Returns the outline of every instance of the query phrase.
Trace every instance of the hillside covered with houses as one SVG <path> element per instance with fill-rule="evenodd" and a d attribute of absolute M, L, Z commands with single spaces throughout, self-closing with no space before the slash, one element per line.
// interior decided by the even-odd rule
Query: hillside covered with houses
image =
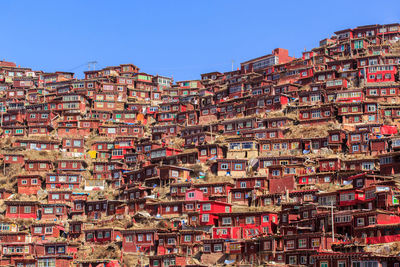
<path fill-rule="evenodd" d="M 364 267 L 400 267 L 400 77 L 400 23 L 381 25 L 369 25 L 340 30 L 319 42 L 319 46 L 304 52 L 300 58 L 291 57 L 288 50 L 279 47 L 267 54 L 241 63 L 237 71 L 202 73 L 198 80 L 174 81 L 172 77 L 148 74 L 132 63 L 84 71 L 84 79 L 77 79 L 74 73 L 61 71 L 49 73 L 25 67 L 3 60 L 0 64 L 0 266 L 37 267 L 88 266 L 147 266 L 151 267 L 262 266 Z"/>

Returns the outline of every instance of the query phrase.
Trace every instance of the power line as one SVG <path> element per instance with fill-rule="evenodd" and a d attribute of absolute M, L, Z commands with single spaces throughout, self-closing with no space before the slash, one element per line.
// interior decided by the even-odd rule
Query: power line
<path fill-rule="evenodd" d="M 87 65 L 87 63 L 84 63 L 80 65 L 75 67 L 68 70 L 66 71 L 71 71 L 81 67 Z"/>

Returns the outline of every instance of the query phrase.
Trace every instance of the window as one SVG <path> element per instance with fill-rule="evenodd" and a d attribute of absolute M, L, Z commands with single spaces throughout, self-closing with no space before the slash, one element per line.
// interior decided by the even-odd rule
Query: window
<path fill-rule="evenodd" d="M 298 242 L 298 248 L 306 248 L 307 246 L 307 240 L 305 239 L 299 239 Z"/>
<path fill-rule="evenodd" d="M 246 217 L 246 224 L 255 224 L 255 217 L 253 216 L 248 216 L 250 217 Z"/>
<path fill-rule="evenodd" d="M 226 163 L 222 163 L 221 166 L 222 171 L 223 170 L 227 170 L 228 168 L 228 164 Z"/>
<path fill-rule="evenodd" d="M 362 170 L 371 170 L 375 167 L 374 166 L 373 162 L 363 162 L 362 165 Z"/>
<path fill-rule="evenodd" d="M 367 105 L 367 108 L 368 112 L 375 112 L 376 110 L 376 105 Z"/>
<path fill-rule="evenodd" d="M 241 199 L 241 193 L 239 192 L 235 192 L 234 196 L 236 200 L 237 199 Z"/>
<path fill-rule="evenodd" d="M 31 213 L 31 206 L 25 206 L 24 209 L 24 213 Z"/>
<path fill-rule="evenodd" d="M 200 188 L 201 191 L 206 194 L 207 192 L 208 194 L 208 188 L 207 187 L 204 187 Z"/>
<path fill-rule="evenodd" d="M 133 242 L 132 236 L 130 235 L 128 236 L 126 236 L 125 239 L 126 242 L 129 243 Z"/>
<path fill-rule="evenodd" d="M 297 264 L 297 256 L 289 256 L 289 264 Z"/>
<path fill-rule="evenodd" d="M 184 241 L 187 242 L 191 242 L 192 236 L 190 235 L 185 235 L 184 237 Z"/>
<path fill-rule="evenodd" d="M 374 216 L 370 216 L 369 218 L 368 216 L 368 224 L 371 225 L 375 225 L 376 223 L 376 218 Z"/>
<path fill-rule="evenodd" d="M 214 193 L 222 193 L 223 191 L 223 189 L 220 185 L 219 187 L 215 187 L 214 189 Z"/>
<path fill-rule="evenodd" d="M 280 170 L 272 170 L 272 176 L 280 176 Z"/>
<path fill-rule="evenodd" d="M 211 209 L 211 204 L 203 204 L 203 211 L 210 211 Z"/>
<path fill-rule="evenodd" d="M 234 164 L 234 170 L 242 170 L 242 164 Z"/>
<path fill-rule="evenodd" d="M 202 216 L 202 220 L 200 221 L 205 222 L 209 222 L 209 214 L 203 214 Z"/>
<path fill-rule="evenodd" d="M 311 239 L 311 244 L 312 248 L 318 248 L 320 245 L 320 239 L 318 238 L 315 238 Z"/>
<path fill-rule="evenodd" d="M 138 234 L 137 239 L 139 241 L 143 241 L 143 234 Z"/>
<path fill-rule="evenodd" d="M 364 226 L 364 218 L 357 218 L 357 226 Z"/>
<path fill-rule="evenodd" d="M 232 221 L 231 217 L 223 217 L 222 220 L 222 225 L 231 225 Z"/>
<path fill-rule="evenodd" d="M 194 198 L 195 197 L 195 193 L 193 192 L 189 192 L 188 194 L 188 198 Z"/>
<path fill-rule="evenodd" d="M 269 222 L 269 215 L 264 215 L 262 218 L 262 222 Z"/>
<path fill-rule="evenodd" d="M 378 266 L 378 261 L 353 261 L 352 263 L 352 267 L 378 267 L 379 265 Z"/>
<path fill-rule="evenodd" d="M 98 232 L 97 237 L 98 238 L 102 239 L 103 237 L 103 232 Z"/>
<path fill-rule="evenodd" d="M 222 244 L 214 244 L 214 252 L 218 252 L 222 251 Z"/>
<path fill-rule="evenodd" d="M 321 111 L 317 110 L 316 111 L 312 111 L 312 118 L 320 118 L 321 116 Z"/>

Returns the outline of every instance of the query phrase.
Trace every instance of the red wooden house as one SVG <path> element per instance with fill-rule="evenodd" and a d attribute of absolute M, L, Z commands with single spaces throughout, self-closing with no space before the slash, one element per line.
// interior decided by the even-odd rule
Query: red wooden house
<path fill-rule="evenodd" d="M 395 80 L 395 75 L 397 72 L 397 66 L 395 65 L 386 64 L 382 65 L 378 64 L 377 65 L 369 66 L 365 68 L 360 70 L 360 76 L 365 76 L 365 79 L 367 83 L 375 83 L 390 82 L 394 82 Z"/>
<path fill-rule="evenodd" d="M 58 150 L 59 148 L 60 143 L 59 141 L 49 140 L 26 139 L 17 139 L 13 144 L 14 147 L 20 147 L 28 149 L 39 150 L 45 150 L 49 151 L 54 150 Z"/>
<path fill-rule="evenodd" d="M 27 128 L 28 127 L 20 125 L 22 126 L 4 126 L 2 127 L 3 131 L 2 135 L 6 137 L 12 136 L 19 137 L 27 136 Z"/>
<path fill-rule="evenodd" d="M 180 250 L 179 252 L 180 252 L 187 255 L 193 255 L 201 250 L 202 243 L 201 241 L 205 238 L 205 232 L 201 230 L 193 230 L 187 229 L 189 230 L 181 230 L 179 231 L 178 242 Z"/>
<path fill-rule="evenodd" d="M 13 177 L 17 180 L 18 192 L 19 194 L 34 195 L 36 195 L 38 191 L 42 188 L 42 180 L 43 178 L 39 175 L 20 175 Z"/>
<path fill-rule="evenodd" d="M 67 172 L 74 171 L 85 171 L 87 166 L 87 165 L 86 161 L 78 159 L 59 159 L 61 160 L 56 160 L 55 163 L 58 171 L 63 171 Z"/>
<path fill-rule="evenodd" d="M 224 158 L 226 155 L 226 149 L 225 147 L 218 144 L 203 144 L 197 146 L 198 152 L 198 158 L 201 162 L 205 162 Z"/>
<path fill-rule="evenodd" d="M 254 237 L 258 236 L 263 233 L 267 234 L 271 234 L 275 233 L 277 229 L 278 217 L 277 213 L 265 211 L 263 212 L 248 211 L 250 212 L 240 212 L 222 213 L 218 213 L 218 226 L 231 227 L 242 227 L 242 238 L 248 239 Z"/>
<path fill-rule="evenodd" d="M 46 188 L 47 190 L 52 189 L 78 189 L 82 179 L 81 175 L 74 173 L 62 172 L 64 173 L 47 173 L 46 176 Z"/>
<path fill-rule="evenodd" d="M 6 113 L 3 114 L 3 125 L 6 126 L 14 126 L 19 125 L 24 123 L 26 118 L 26 112 L 23 110 L 11 110 Z"/>
<path fill-rule="evenodd" d="M 78 125 L 77 134 L 81 136 L 89 136 L 91 132 L 96 132 L 100 124 L 100 120 L 94 119 L 81 119 L 78 121 Z"/>
<path fill-rule="evenodd" d="M 110 216 L 116 214 L 117 209 L 116 209 L 121 203 L 121 201 L 116 200 L 112 200 L 102 199 L 104 200 L 100 200 L 86 201 L 85 207 L 85 213 L 89 218 L 98 219 L 105 216 Z"/>
<path fill-rule="evenodd" d="M 6 216 L 9 218 L 31 218 L 36 219 L 37 217 L 37 212 L 39 208 L 39 203 L 36 201 L 28 201 L 10 200 L 6 200 L 5 203 L 7 207 L 6 212 Z"/>
<path fill-rule="evenodd" d="M 7 153 L 3 154 L 3 160 L 4 164 L 15 164 L 24 165 L 25 162 L 24 159 L 25 158 L 23 154 L 12 154 Z"/>
<path fill-rule="evenodd" d="M 215 225 L 218 218 L 214 213 L 229 213 L 232 211 L 231 204 L 226 203 L 212 200 L 208 200 L 204 199 L 203 193 L 197 189 L 193 189 L 186 192 L 186 200 L 185 209 L 189 216 L 189 222 L 188 220 L 189 225 L 196 225 L 200 226 L 211 225 Z"/>
<path fill-rule="evenodd" d="M 39 209 L 41 214 L 41 219 L 48 220 L 65 220 L 68 218 L 68 214 L 70 209 L 70 206 L 66 204 L 60 203 L 52 203 L 50 204 L 41 204 Z"/>
<path fill-rule="evenodd" d="M 109 125 L 103 124 L 99 126 L 99 133 L 100 135 L 104 135 L 108 137 L 125 136 L 143 137 L 144 133 L 144 126 L 135 124 L 129 124 Z"/>
<path fill-rule="evenodd" d="M 82 138 L 77 138 L 65 137 L 64 139 L 63 137 L 61 144 L 62 148 L 68 152 L 81 153 L 85 152 L 84 143 L 84 139 Z"/>
<path fill-rule="evenodd" d="M 27 121 L 28 126 L 39 125 L 51 125 L 53 120 L 54 119 L 56 115 L 52 112 L 49 110 L 37 110 L 35 111 L 30 111 L 26 118 L 26 123 Z"/>
<path fill-rule="evenodd" d="M 345 131 L 340 129 L 338 130 L 329 130 L 328 133 L 328 148 L 329 148 L 336 152 L 340 152 L 344 150 L 345 146 L 345 141 L 347 136 Z"/>
<path fill-rule="evenodd" d="M 41 160 L 27 159 L 29 160 L 25 160 L 25 164 L 24 167 L 25 171 L 29 172 L 30 173 L 36 173 L 47 172 L 53 170 L 54 168 L 52 161 L 48 160 Z"/>
<path fill-rule="evenodd" d="M 84 229 L 83 231 L 85 235 L 85 241 L 91 243 L 100 243 L 98 244 L 108 243 L 116 241 L 121 241 L 121 229 L 117 228 L 97 227 L 95 227 L 91 229 Z"/>
<path fill-rule="evenodd" d="M 148 254 L 155 250 L 155 240 L 158 239 L 157 234 L 159 232 L 165 232 L 160 229 L 128 229 L 121 231 L 122 237 L 122 250 L 125 252 L 142 252 Z"/>
<path fill-rule="evenodd" d="M 248 160 L 246 159 L 217 159 L 217 175 L 220 176 L 232 176 L 236 177 L 243 176 L 245 175 L 248 168 Z"/>
<path fill-rule="evenodd" d="M 224 202 L 228 202 L 228 197 L 231 190 L 234 186 L 235 185 L 229 182 L 211 182 L 213 183 L 209 183 L 193 184 L 192 187 L 194 188 L 198 188 L 203 192 L 205 197 L 212 200 L 218 200 Z"/>
<path fill-rule="evenodd" d="M 61 226 L 63 225 L 52 222 L 44 222 L 42 223 L 36 223 L 31 225 L 30 227 L 30 231 L 32 235 L 33 241 L 40 241 L 43 237 L 44 235 L 45 240 L 48 239 L 57 238 L 61 236 L 61 235 L 65 230 L 64 226 Z"/>
<path fill-rule="evenodd" d="M 71 202 L 73 201 L 72 196 L 72 191 L 70 190 L 49 190 L 48 193 L 48 203 L 62 203 Z"/>
<path fill-rule="evenodd" d="M 313 124 L 334 121 L 334 110 L 332 105 L 330 104 L 324 104 L 326 105 L 321 105 L 317 107 L 313 107 L 313 106 L 300 109 L 299 112 L 299 121 L 303 124 Z"/>

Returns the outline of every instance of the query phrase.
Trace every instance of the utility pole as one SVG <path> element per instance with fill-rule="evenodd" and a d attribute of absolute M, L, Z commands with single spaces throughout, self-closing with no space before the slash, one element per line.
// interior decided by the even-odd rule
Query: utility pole
<path fill-rule="evenodd" d="M 1 118 L 0 125 L 2 128 L 3 124 L 3 117 L 4 103 L 2 103 L 1 108 Z"/>
<path fill-rule="evenodd" d="M 232 72 L 234 69 L 234 60 L 232 60 Z"/>
<path fill-rule="evenodd" d="M 334 229 L 334 220 L 333 205 L 333 200 L 331 200 L 331 213 L 332 229 L 332 242 L 336 241 L 335 240 Z"/>
<path fill-rule="evenodd" d="M 213 127 L 211 123 L 210 125 L 211 139 L 211 143 L 214 143 L 213 138 Z"/>
<path fill-rule="evenodd" d="M 88 64 L 88 69 L 90 72 L 91 68 L 92 63 L 93 65 L 93 70 L 95 70 L 95 67 L 98 62 L 96 61 L 90 61 L 86 64 Z"/>

